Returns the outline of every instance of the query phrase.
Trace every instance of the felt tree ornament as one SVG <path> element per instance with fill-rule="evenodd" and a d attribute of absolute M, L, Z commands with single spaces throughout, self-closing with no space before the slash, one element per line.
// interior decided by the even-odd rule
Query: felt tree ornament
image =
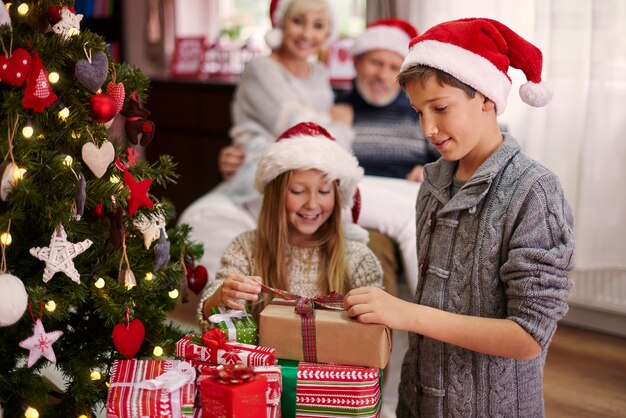
<path fill-rule="evenodd" d="M 52 235 L 49 247 L 38 247 L 30 249 L 30 254 L 39 259 L 46 262 L 46 266 L 44 270 L 43 279 L 44 283 L 48 282 L 56 272 L 63 272 L 75 282 L 80 284 L 80 275 L 76 269 L 72 259 L 85 251 L 92 245 L 92 240 L 86 239 L 77 243 L 72 243 L 67 241 L 67 234 L 62 224 L 59 224 L 55 229 Z"/>
<path fill-rule="evenodd" d="M 63 332 L 58 330 L 47 333 L 45 330 L 41 318 L 41 311 L 40 314 L 40 318 L 36 319 L 33 317 L 31 309 L 31 315 L 33 318 L 34 324 L 33 335 L 24 340 L 19 343 L 19 346 L 30 351 L 27 364 L 28 368 L 31 368 L 42 356 L 49 360 L 52 364 L 56 364 L 56 357 L 52 345 L 54 343 L 63 335 Z M 42 306 L 39 310 L 42 311 Z"/>
<path fill-rule="evenodd" d="M 198 265 L 194 267 L 193 263 L 189 264 L 185 263 L 186 276 L 187 282 L 187 287 L 197 295 L 201 293 L 205 286 L 208 280 L 208 273 L 207 268 L 201 265 Z"/>
<path fill-rule="evenodd" d="M 63 8 L 67 8 L 71 13 L 76 14 L 74 7 L 69 6 L 66 4 L 62 4 L 58 5 L 54 5 L 50 6 L 47 12 L 46 16 L 50 25 L 54 25 L 62 20 L 61 11 Z"/>
<path fill-rule="evenodd" d="M 121 82 L 117 83 L 113 80 L 107 84 L 106 93 L 113 98 L 116 105 L 116 113 L 119 113 L 122 109 L 124 105 L 125 97 L 125 87 Z"/>
<path fill-rule="evenodd" d="M 5 49 L 5 56 L 0 56 L 0 82 L 6 83 L 13 86 L 19 87 L 23 85 L 26 79 L 30 69 L 32 59 L 30 54 L 24 48 L 16 48 L 11 55 Z"/>
<path fill-rule="evenodd" d="M 153 180 L 147 179 L 138 182 L 127 169 L 118 160 L 116 163 L 117 167 L 123 171 L 124 179 L 125 184 L 128 186 L 130 193 L 128 204 L 128 215 L 132 217 L 139 207 L 143 206 L 151 209 L 154 207 L 154 203 L 150 199 L 148 195 L 148 190 Z"/>
<path fill-rule="evenodd" d="M 6 238 L 0 241 L 1 260 L 0 263 L 0 294 L 3 298 L 3 302 L 0 305 L 0 327 L 10 326 L 19 320 L 25 312 L 28 302 L 28 295 L 22 281 L 17 277 L 7 272 L 6 255 L 6 246 L 10 244 L 10 240 Z M 10 219 L 6 234 L 10 237 Z"/>
<path fill-rule="evenodd" d="M 118 272 L 118 283 L 124 285 L 128 289 L 136 286 L 137 282 L 134 274 L 131 268 L 127 254 L 126 249 L 125 239 L 125 235 L 122 235 L 122 254 L 119 265 Z"/>
<path fill-rule="evenodd" d="M 3 161 L 0 165 L 0 200 L 6 201 L 16 182 L 20 175 L 20 168 L 14 162 L 8 161 Z"/>
<path fill-rule="evenodd" d="M 94 142 L 87 142 L 82 146 L 81 153 L 83 161 L 91 171 L 97 178 L 101 178 L 106 172 L 109 166 L 115 160 L 115 150 L 113 145 L 110 141 L 105 141 L 99 146 L 96 144 L 94 139 Z"/>
<path fill-rule="evenodd" d="M 110 221 L 109 236 L 109 242 L 115 250 L 122 248 L 123 238 L 123 226 L 122 221 L 123 215 L 122 208 L 118 206 L 113 213 L 108 216 Z"/>
<path fill-rule="evenodd" d="M 22 106 L 27 109 L 31 109 L 35 112 L 40 113 L 44 111 L 47 107 L 56 102 L 58 98 L 52 89 L 48 80 L 48 74 L 41 60 L 37 51 L 33 51 L 30 71 L 27 78 L 22 101 Z"/>
<path fill-rule="evenodd" d="M 160 229 L 160 235 L 159 240 L 155 247 L 156 261 L 154 269 L 155 272 L 158 271 L 166 265 L 169 260 L 170 256 L 170 244 L 166 237 L 165 229 Z"/>
<path fill-rule="evenodd" d="M 134 357 L 141 347 L 145 336 L 145 328 L 142 322 L 136 318 L 130 321 L 130 315 L 129 310 L 127 307 L 125 322 L 117 324 L 113 327 L 112 336 L 113 342 L 116 348 L 125 358 L 130 359 Z"/>
<path fill-rule="evenodd" d="M 61 36 L 63 40 L 67 40 L 73 36 L 77 35 L 80 31 L 80 22 L 84 16 L 81 14 L 75 14 L 73 10 L 72 10 L 67 7 L 62 7 L 59 12 L 60 20 L 52 26 L 52 31 L 58 35 Z"/>
<path fill-rule="evenodd" d="M 134 91 L 128 101 L 120 113 L 126 117 L 125 130 L 129 141 L 136 145 L 147 146 L 153 139 L 155 128 L 155 123 L 147 119 L 150 115 L 149 111 L 143 107 Z"/>
<path fill-rule="evenodd" d="M 83 215 L 84 211 L 85 204 L 86 198 L 86 180 L 83 174 L 81 172 L 78 176 L 77 185 L 77 191 L 75 197 L 75 214 L 76 220 L 80 220 Z"/>
<path fill-rule="evenodd" d="M 116 103 L 112 97 L 105 93 L 99 93 L 92 96 L 89 100 L 90 110 L 90 114 L 92 118 L 98 122 L 103 123 L 107 123 L 111 121 L 115 116 L 117 112 L 116 109 Z"/>
<path fill-rule="evenodd" d="M 82 59 L 78 60 L 75 66 L 75 74 L 79 82 L 86 88 L 94 93 L 101 89 L 107 77 L 108 71 L 108 59 L 105 53 L 101 51 L 96 52 L 92 57 L 91 51 L 85 50 L 86 59 Z"/>
<path fill-rule="evenodd" d="M 160 238 L 160 231 L 165 229 L 166 221 L 164 215 L 159 211 L 155 211 L 155 213 L 149 215 L 141 214 L 137 216 L 133 219 L 133 225 L 142 233 L 144 241 L 145 248 L 149 249 L 152 243 Z M 165 236 L 167 239 L 167 234 Z"/>

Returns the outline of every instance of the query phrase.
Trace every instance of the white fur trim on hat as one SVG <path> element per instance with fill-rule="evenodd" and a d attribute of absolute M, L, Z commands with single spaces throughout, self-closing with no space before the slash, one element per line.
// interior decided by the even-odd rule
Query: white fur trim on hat
<path fill-rule="evenodd" d="M 359 165 L 357 159 L 335 142 L 324 136 L 296 135 L 274 142 L 260 160 L 257 169 L 255 179 L 255 188 L 262 194 L 266 185 L 281 174 L 291 170 L 301 170 L 316 169 L 324 173 L 329 181 L 338 180 L 338 185 L 345 207 L 350 208 L 359 182 L 362 178 L 364 171 Z"/>
<path fill-rule="evenodd" d="M 397 53 L 403 57 L 407 55 L 410 38 L 406 32 L 396 27 L 386 26 L 373 26 L 365 31 L 355 39 L 351 52 L 354 57 L 366 52 L 379 49 L 392 51 Z"/>
<path fill-rule="evenodd" d="M 506 109 L 507 98 L 511 88 L 511 82 L 507 75 L 501 71 L 487 59 L 466 49 L 453 44 L 430 40 L 424 40 L 412 46 L 402 65 L 401 71 L 416 65 L 424 65 L 439 69 L 453 76 L 462 82 L 472 87 L 494 102 L 496 106 L 496 112 L 499 116 Z"/>
<path fill-rule="evenodd" d="M 284 15 L 293 1 L 294 0 L 279 0 L 275 10 L 271 18 L 273 26 L 265 35 L 265 40 L 268 46 L 273 50 L 279 48 L 283 39 L 283 33 L 282 28 Z M 326 0 L 327 9 L 329 13 L 330 27 L 329 35 L 324 44 L 326 46 L 330 45 L 338 38 L 339 32 L 339 18 L 336 9 L 331 0 Z"/>

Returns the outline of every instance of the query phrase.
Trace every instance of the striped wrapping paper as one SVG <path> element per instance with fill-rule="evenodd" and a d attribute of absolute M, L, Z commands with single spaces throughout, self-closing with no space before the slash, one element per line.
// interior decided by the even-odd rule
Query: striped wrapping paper
<path fill-rule="evenodd" d="M 176 356 L 191 360 L 195 360 L 215 364 L 234 364 L 241 363 L 250 366 L 260 366 L 276 364 L 276 350 L 272 348 L 228 341 L 226 349 L 212 349 L 204 345 L 200 339 L 190 333 L 177 342 L 176 347 Z"/>
<path fill-rule="evenodd" d="M 181 388 L 170 392 L 165 389 L 147 389 L 137 387 L 143 382 L 154 379 L 168 372 L 176 370 L 183 361 L 175 360 L 116 360 L 113 365 L 106 409 L 106 418 L 138 418 L 149 417 L 172 418 L 192 417 L 194 413 L 195 382 L 184 384 Z"/>
<path fill-rule="evenodd" d="M 311 417 L 378 417 L 380 413 L 381 403 L 380 370 L 375 368 L 326 364 L 319 364 L 300 362 L 298 366 L 296 389 L 296 417 L 304 418 Z"/>

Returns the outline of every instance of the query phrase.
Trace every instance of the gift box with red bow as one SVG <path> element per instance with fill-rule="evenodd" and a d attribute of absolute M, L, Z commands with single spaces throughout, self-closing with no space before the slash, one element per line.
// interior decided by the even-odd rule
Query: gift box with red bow
<path fill-rule="evenodd" d="M 187 335 L 177 342 L 176 347 L 176 355 L 182 358 L 215 364 L 236 364 L 240 363 L 250 366 L 254 366 L 271 365 L 276 364 L 276 350 L 272 348 L 228 341 L 223 331 L 218 328 L 214 328 L 205 332 L 201 338 L 192 334 Z"/>
<path fill-rule="evenodd" d="M 271 290 L 291 299 L 274 298 L 260 314 L 259 326 L 260 330 L 259 339 L 262 346 L 275 348 L 277 358 L 320 363 L 331 363 L 378 368 L 385 368 L 391 352 L 391 333 L 387 327 L 377 324 L 364 324 L 350 318 L 343 308 L 343 297 L 336 294 L 314 299 L 300 297 L 273 289 Z"/>
<path fill-rule="evenodd" d="M 209 323 L 214 327 L 221 329 L 226 335 L 228 340 L 248 344 L 258 345 L 258 328 L 251 315 L 244 310 L 236 310 L 222 306 L 210 308 L 212 314 L 207 318 Z"/>
<path fill-rule="evenodd" d="M 196 372 L 193 366 L 188 362 L 176 360 L 136 360 L 116 360 L 113 365 L 106 407 L 106 418 L 115 418 L 172 417 L 177 418 L 194 416 L 194 405 Z"/>
<path fill-rule="evenodd" d="M 234 365 L 222 365 L 209 369 L 204 369 L 198 380 L 202 409 L 202 418 L 247 418 L 256 417 L 260 418 L 266 416 L 266 393 L 268 389 L 268 384 L 265 376 L 255 373 L 251 367 L 240 364 Z"/>

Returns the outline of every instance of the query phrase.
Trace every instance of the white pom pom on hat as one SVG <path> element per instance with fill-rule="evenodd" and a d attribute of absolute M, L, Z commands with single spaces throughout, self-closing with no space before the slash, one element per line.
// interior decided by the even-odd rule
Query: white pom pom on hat
<path fill-rule="evenodd" d="M 351 49 L 351 55 L 356 56 L 374 50 L 388 50 L 397 53 L 403 57 L 405 57 L 408 51 L 408 45 L 410 41 L 418 35 L 417 29 L 408 22 L 401 19 L 392 18 L 381 19 L 371 22 L 363 32 L 355 38 L 355 42 Z"/>
<path fill-rule="evenodd" d="M 360 167 L 355 156 L 341 147 L 327 130 L 313 122 L 302 122 L 288 129 L 269 148 L 263 155 L 259 161 L 255 177 L 255 188 L 262 194 L 266 185 L 283 173 L 293 170 L 302 170 L 315 169 L 323 172 L 328 180 L 338 182 L 338 189 L 342 196 L 342 200 L 346 209 L 351 209 L 353 222 L 357 222 L 360 210 L 360 196 L 357 186 L 364 174 L 364 170 Z"/>
<path fill-rule="evenodd" d="M 512 81 L 507 74 L 509 67 L 520 69 L 529 81 L 521 86 L 519 92 L 520 96 L 525 103 L 537 107 L 545 106 L 552 99 L 552 93 L 541 80 L 542 62 L 542 53 L 537 47 L 527 41 L 505 25 L 495 20 L 483 18 L 466 18 L 438 24 L 412 40 L 409 45 L 409 51 L 403 63 L 401 71 L 416 65 L 424 65 L 439 69 L 453 76 L 462 82 L 472 87 L 494 101 L 498 116 L 504 112 Z"/>
<path fill-rule="evenodd" d="M 272 27 L 265 35 L 265 40 L 268 46 L 273 50 L 279 48 L 283 39 L 283 34 L 282 27 L 285 14 L 291 4 L 295 0 L 271 0 L 270 7 L 270 16 Z M 339 31 L 338 17 L 334 6 L 332 0 L 326 0 L 327 7 L 329 12 L 330 24 L 330 31 L 329 36 L 324 45 L 329 45 L 337 39 Z"/>

